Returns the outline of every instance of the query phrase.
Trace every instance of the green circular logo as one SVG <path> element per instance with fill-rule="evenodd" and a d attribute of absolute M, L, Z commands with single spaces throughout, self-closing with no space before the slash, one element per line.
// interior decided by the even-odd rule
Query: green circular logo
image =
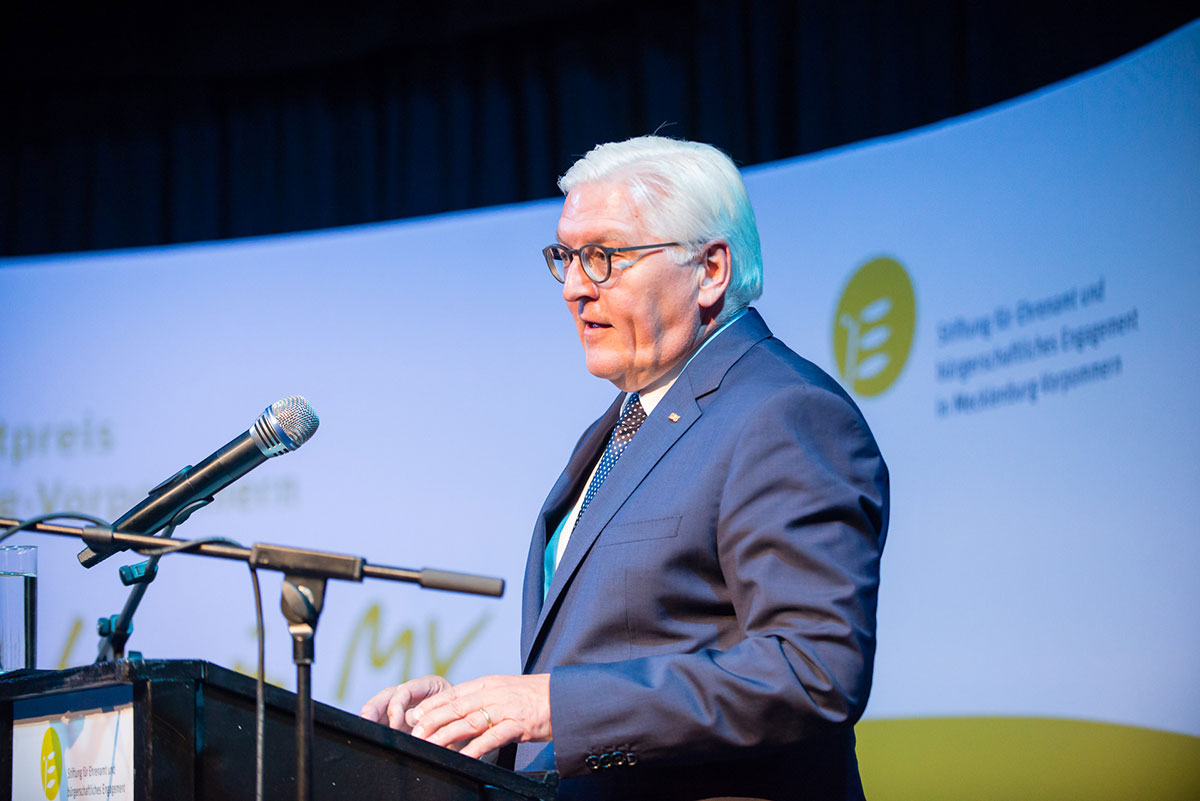
<path fill-rule="evenodd" d="M 41 759 L 40 772 L 43 789 L 46 799 L 52 801 L 59 796 L 63 778 L 63 760 L 61 742 L 57 733 L 54 728 L 48 727 L 44 736 L 41 752 Z"/>
<path fill-rule="evenodd" d="M 861 396 L 876 396 L 887 390 L 899 376 L 909 356 L 915 331 L 916 305 L 912 284 L 903 266 L 892 258 L 880 257 L 867 262 L 853 274 L 842 293 L 833 320 L 833 348 L 838 371 L 846 386 L 854 393 Z"/>

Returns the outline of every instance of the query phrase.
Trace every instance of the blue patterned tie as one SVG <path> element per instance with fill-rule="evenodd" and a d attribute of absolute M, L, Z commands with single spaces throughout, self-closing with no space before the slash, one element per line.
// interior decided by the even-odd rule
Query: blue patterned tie
<path fill-rule="evenodd" d="M 647 416 L 640 402 L 639 393 L 632 393 L 611 435 L 595 473 L 588 486 L 579 512 L 575 520 L 576 526 L 615 464 Z M 565 526 L 559 526 L 545 548 L 544 557 L 544 596 L 547 592 L 556 566 L 556 553 L 561 532 Z"/>

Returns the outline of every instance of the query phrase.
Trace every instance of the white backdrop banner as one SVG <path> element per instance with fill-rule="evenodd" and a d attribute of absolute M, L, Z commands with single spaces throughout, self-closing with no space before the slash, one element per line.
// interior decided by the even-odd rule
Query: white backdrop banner
<path fill-rule="evenodd" d="M 779 337 L 838 377 L 858 398 L 892 470 L 894 504 L 881 593 L 876 683 L 868 717 L 1024 715 L 1101 720 L 1200 735 L 1199 529 L 1192 501 L 1200 484 L 1200 427 L 1195 423 L 1200 329 L 1190 321 L 1200 302 L 1200 28 L 1194 24 L 1118 62 L 1006 105 L 914 133 L 746 172 L 764 241 L 766 292 L 758 307 Z M 0 513 L 13 517 L 73 509 L 115 520 L 158 482 L 243 432 L 265 406 L 289 394 L 304 394 L 321 417 L 321 428 L 302 450 L 268 462 L 227 489 L 177 532 L 356 553 L 376 563 L 503 575 L 510 591 L 498 601 L 374 581 L 331 584 L 317 634 L 316 698 L 354 710 L 379 687 L 431 670 L 457 679 L 518 669 L 519 584 L 535 514 L 579 434 L 606 406 L 616 390 L 586 373 L 571 321 L 538 250 L 553 239 L 559 200 L 433 218 L 258 240 L 0 261 L 0 336 L 6 385 L 0 404 Z M 138 614 L 130 646 L 151 658 L 202 658 L 244 670 L 255 660 L 252 596 L 246 568 L 218 560 L 167 556 Z M 20 535 L 40 547 L 41 667 L 91 662 L 96 618 L 118 613 L 125 595 L 114 559 L 84 571 L 69 539 Z M 291 686 L 290 642 L 276 606 L 278 576 L 265 582 L 269 679 Z"/>

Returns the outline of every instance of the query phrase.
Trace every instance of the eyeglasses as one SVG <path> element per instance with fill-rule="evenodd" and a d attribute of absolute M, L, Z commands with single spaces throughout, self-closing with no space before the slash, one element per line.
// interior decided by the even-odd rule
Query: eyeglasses
<path fill-rule="evenodd" d="M 677 242 L 661 243 L 613 248 L 595 244 L 586 244 L 577 249 L 572 249 L 560 244 L 552 244 L 545 247 L 542 251 L 549 269 L 557 281 L 565 283 L 568 267 L 573 259 L 578 256 L 588 279 L 597 284 L 603 283 L 610 278 L 612 270 L 612 254 L 632 251 L 680 246 Z"/>

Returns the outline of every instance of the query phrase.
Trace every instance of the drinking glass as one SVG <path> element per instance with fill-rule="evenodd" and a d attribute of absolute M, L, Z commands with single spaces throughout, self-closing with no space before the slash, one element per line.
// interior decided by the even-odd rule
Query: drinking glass
<path fill-rule="evenodd" d="M 0 673 L 25 668 L 34 668 L 36 663 L 37 546 L 0 546 Z"/>

